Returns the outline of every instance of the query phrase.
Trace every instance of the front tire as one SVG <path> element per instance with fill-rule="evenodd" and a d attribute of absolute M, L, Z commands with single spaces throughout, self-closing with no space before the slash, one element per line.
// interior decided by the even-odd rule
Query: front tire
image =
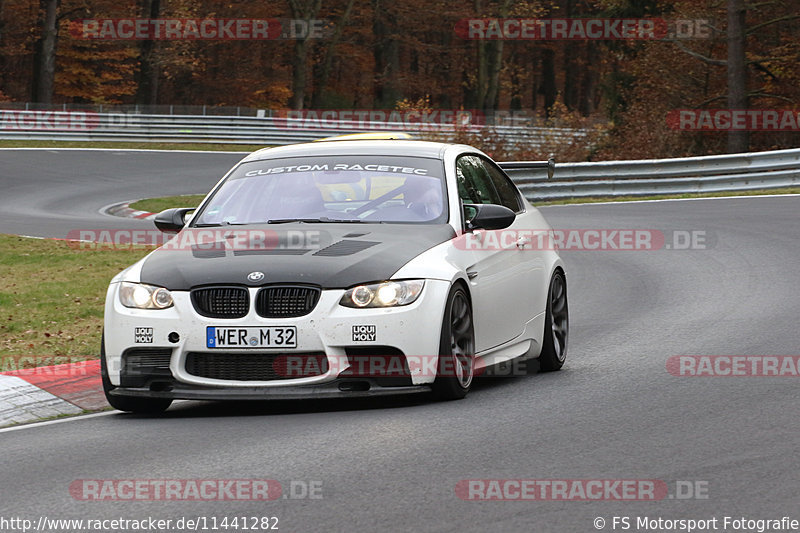
<path fill-rule="evenodd" d="M 539 357 L 540 371 L 544 372 L 560 370 L 566 361 L 569 327 L 569 319 L 566 281 L 562 271 L 557 270 L 551 279 L 548 295 L 542 349 Z"/>
<path fill-rule="evenodd" d="M 460 285 L 456 285 L 450 291 L 445 308 L 440 339 L 438 373 L 433 385 L 434 394 L 441 400 L 454 400 L 464 398 L 469 392 L 474 375 L 475 353 L 474 327 L 470 302 L 466 292 Z"/>
<path fill-rule="evenodd" d="M 172 399 L 126 397 L 116 396 L 109 393 L 116 387 L 110 383 L 108 374 L 104 338 L 104 333 L 101 339 L 101 351 L 100 355 L 101 363 L 101 378 L 103 389 L 107 402 L 115 409 L 123 411 L 141 414 L 156 414 L 164 412 L 172 403 Z"/>

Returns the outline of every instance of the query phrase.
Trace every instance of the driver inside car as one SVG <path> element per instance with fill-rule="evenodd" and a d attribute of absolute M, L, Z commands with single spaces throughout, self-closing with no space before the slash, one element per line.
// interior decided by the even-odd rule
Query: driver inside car
<path fill-rule="evenodd" d="M 443 204 L 441 186 L 441 182 L 437 179 L 418 177 L 410 177 L 405 181 L 403 198 L 407 208 L 415 214 L 422 220 L 432 220 L 438 218 L 443 213 Z"/>

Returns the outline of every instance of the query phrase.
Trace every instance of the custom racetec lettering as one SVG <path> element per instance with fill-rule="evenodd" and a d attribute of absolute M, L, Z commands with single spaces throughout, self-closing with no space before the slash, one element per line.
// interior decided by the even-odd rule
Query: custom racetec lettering
<path fill-rule="evenodd" d="M 338 156 L 270 159 L 243 163 L 228 180 L 234 180 L 251 177 L 296 173 L 302 173 L 312 177 L 315 181 L 324 183 L 337 182 L 336 176 L 342 173 L 353 173 L 344 180 L 353 180 L 370 175 L 426 176 L 442 178 L 443 174 L 442 160 L 424 157 L 392 156 L 342 156 Z"/>
<path fill-rule="evenodd" d="M 250 171 L 244 174 L 248 177 L 263 175 L 297 172 L 332 171 L 362 171 L 392 173 L 405 174 L 428 175 L 429 169 L 411 167 L 370 164 L 363 165 L 359 164 L 343 164 L 331 165 L 327 164 L 317 165 L 302 165 L 282 167 L 275 167 Z"/>

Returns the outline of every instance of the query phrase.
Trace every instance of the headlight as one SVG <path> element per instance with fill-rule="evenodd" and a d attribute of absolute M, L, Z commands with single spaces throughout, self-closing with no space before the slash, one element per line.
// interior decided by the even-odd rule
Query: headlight
<path fill-rule="evenodd" d="M 124 307 L 140 309 L 164 309 L 173 306 L 173 300 L 170 293 L 167 289 L 144 284 L 124 282 L 121 285 L 119 293 L 120 301 Z"/>
<path fill-rule="evenodd" d="M 340 301 L 340 305 L 353 308 L 376 308 L 408 305 L 417 300 L 424 286 L 424 280 L 410 280 L 408 281 L 390 281 L 382 283 L 358 286 L 347 290 Z"/>

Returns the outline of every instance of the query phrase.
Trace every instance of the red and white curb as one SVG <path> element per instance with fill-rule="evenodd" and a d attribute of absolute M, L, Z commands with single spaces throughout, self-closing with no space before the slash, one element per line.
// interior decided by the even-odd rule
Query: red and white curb
<path fill-rule="evenodd" d="M 93 360 L 76 363 L 16 370 L 0 373 L 0 427 L 64 415 L 72 415 L 84 412 L 104 409 L 108 407 L 102 388 L 99 360 Z"/>
<path fill-rule="evenodd" d="M 126 202 L 112 205 L 101 209 L 101 212 L 108 215 L 127 218 L 144 219 L 150 220 L 155 217 L 156 213 L 138 210 L 133 209 L 129 207 L 132 202 Z"/>

